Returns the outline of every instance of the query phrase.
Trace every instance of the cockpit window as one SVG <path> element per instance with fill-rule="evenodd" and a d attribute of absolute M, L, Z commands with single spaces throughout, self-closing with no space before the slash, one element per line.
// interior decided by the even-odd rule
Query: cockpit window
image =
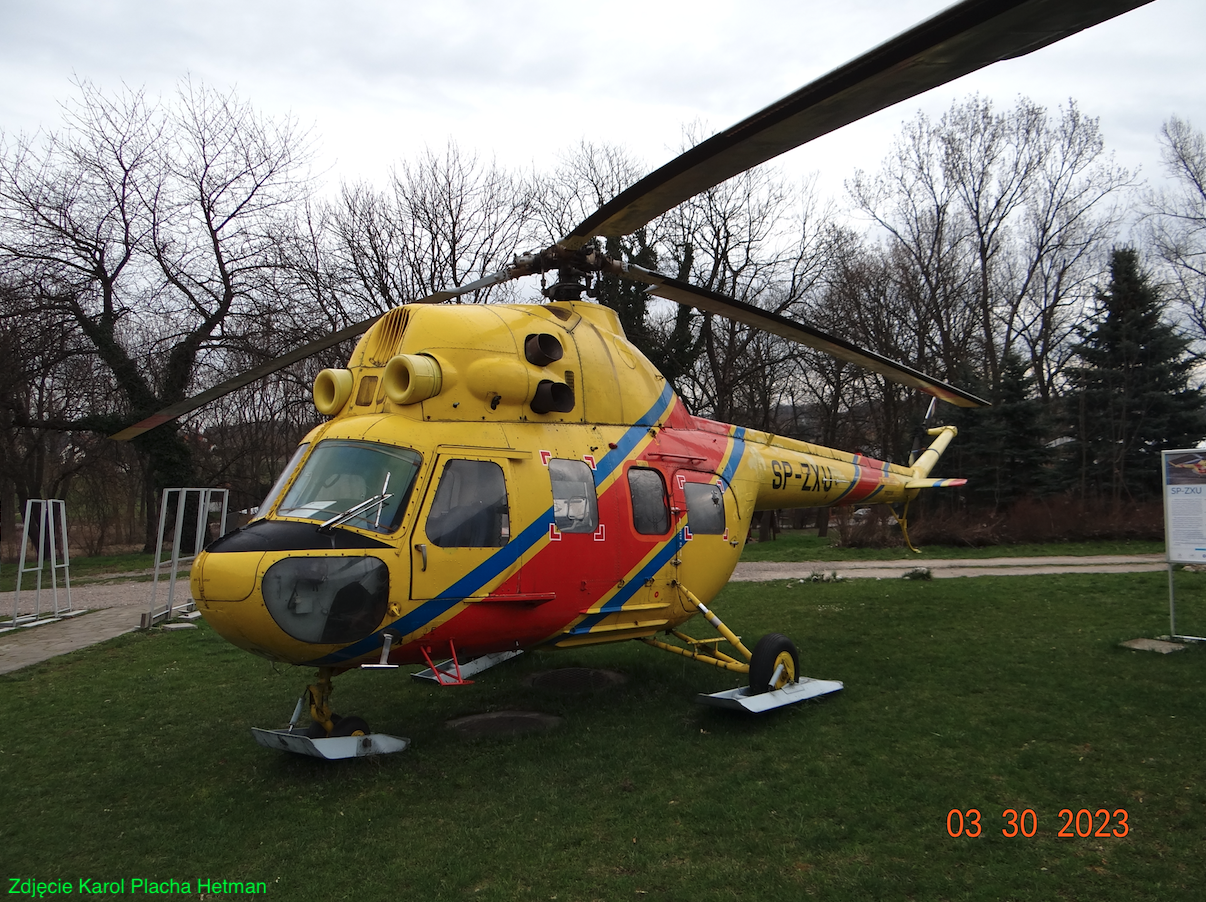
<path fill-rule="evenodd" d="M 391 533 L 399 527 L 421 460 L 421 456 L 412 450 L 367 442 L 344 440 L 328 440 L 317 444 L 276 511 L 277 516 L 315 520 L 323 523 L 334 519 L 351 527 L 382 533 Z"/>
<path fill-rule="evenodd" d="M 309 447 L 309 443 L 303 443 L 298 447 L 270 490 L 253 515 L 252 520 L 261 519 L 269 513 L 273 505 L 277 501 L 301 459 Z"/>

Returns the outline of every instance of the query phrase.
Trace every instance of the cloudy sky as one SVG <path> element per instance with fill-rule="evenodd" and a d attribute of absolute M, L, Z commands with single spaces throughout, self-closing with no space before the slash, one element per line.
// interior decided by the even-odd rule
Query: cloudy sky
<path fill-rule="evenodd" d="M 622 144 L 653 169 L 680 150 L 684 125 L 697 122 L 707 135 L 734 122 L 947 6 L 943 0 L 618 0 L 595 5 L 529 0 L 393 0 L 203 0 L 0 0 L 0 126 L 9 141 L 17 134 L 60 128 L 60 103 L 76 95 L 72 80 L 87 79 L 108 92 L 126 85 L 167 96 L 184 75 L 221 89 L 233 88 L 266 115 L 294 117 L 313 130 L 329 185 L 344 179 L 383 180 L 393 163 L 450 142 L 510 166 L 549 168 L 560 153 L 581 140 Z M 1206 129 L 1206 4 L 1199 0 L 1157 0 L 1149 5 L 1038 53 L 991 67 L 787 154 L 781 163 L 792 176 L 818 172 L 823 193 L 838 196 L 855 167 L 875 170 L 901 123 L 921 109 L 937 117 L 955 100 L 977 91 L 1008 108 L 1021 93 L 1054 109 L 1074 97 L 1084 112 L 1097 117 L 1118 161 L 1154 181 L 1161 178 L 1157 134 L 1163 121 L 1175 113 Z"/>

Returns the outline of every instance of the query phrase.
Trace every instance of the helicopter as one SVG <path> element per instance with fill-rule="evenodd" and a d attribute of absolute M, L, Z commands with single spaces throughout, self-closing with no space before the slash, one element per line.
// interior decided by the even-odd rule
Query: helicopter
<path fill-rule="evenodd" d="M 748 685 L 701 700 L 758 712 L 842 689 L 840 681 L 804 678 L 795 642 L 774 632 L 748 647 L 708 606 L 731 577 L 756 512 L 783 508 L 893 504 L 907 542 L 907 506 L 923 490 L 965 483 L 930 475 L 957 430 L 948 424 L 927 430 L 933 441 L 906 466 L 691 415 L 665 378 L 626 337 L 614 311 L 588 299 L 593 280 L 608 274 L 642 283 L 650 295 L 720 315 L 833 355 L 960 407 L 986 405 L 973 394 L 802 323 L 605 254 L 596 239 L 626 235 L 696 194 L 818 136 L 993 62 L 1031 52 L 1151 0 L 964 0 L 682 154 L 622 192 L 548 249 L 518 255 L 504 269 L 357 323 L 167 409 L 113 436 L 125 441 L 339 341 L 362 335 L 345 368 L 324 369 L 314 381 L 313 404 L 327 419 L 303 440 L 250 523 L 212 542 L 194 561 L 190 584 L 197 607 L 210 625 L 234 645 L 268 659 L 318 669 L 285 730 L 253 730 L 260 744 L 322 758 L 400 751 L 409 741 L 372 732 L 362 718 L 335 714 L 331 702 L 334 676 L 354 668 L 387 669 L 427 664 L 417 675 L 449 687 L 531 648 L 561 649 L 632 640 L 748 677 Z M 462 295 L 509 280 L 556 273 L 542 304 L 447 304 Z M 682 628 L 699 614 L 719 636 L 697 639 Z M 307 699 L 310 725 L 298 728 Z"/>

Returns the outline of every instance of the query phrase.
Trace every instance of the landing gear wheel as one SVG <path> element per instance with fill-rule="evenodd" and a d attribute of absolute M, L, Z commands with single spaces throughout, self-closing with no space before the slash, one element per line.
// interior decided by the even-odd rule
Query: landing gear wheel
<path fill-rule="evenodd" d="M 777 633 L 764 635 L 753 649 L 749 672 L 751 694 L 759 694 L 774 689 L 780 689 L 796 680 L 799 673 L 799 654 L 796 645 L 787 637 Z M 771 679 L 775 677 L 775 684 L 771 685 Z"/>
<path fill-rule="evenodd" d="M 343 715 L 331 713 L 332 731 L 328 734 L 325 728 L 318 721 L 312 721 L 307 727 L 305 733 L 307 737 L 313 739 L 326 738 L 329 736 L 339 736 L 354 735 L 351 733 L 343 733 L 339 732 L 341 723 L 346 719 Z M 362 722 L 358 717 L 353 719 Z"/>
<path fill-rule="evenodd" d="M 369 727 L 366 721 L 360 717 L 352 716 L 346 716 L 338 720 L 334 725 L 330 735 L 332 737 L 362 736 L 370 733 Z"/>

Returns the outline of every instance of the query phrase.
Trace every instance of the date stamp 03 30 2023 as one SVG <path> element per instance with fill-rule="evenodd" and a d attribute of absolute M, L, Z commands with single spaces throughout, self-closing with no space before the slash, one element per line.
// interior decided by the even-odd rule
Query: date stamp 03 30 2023
<path fill-rule="evenodd" d="M 1128 812 L 1122 808 L 1111 810 L 1103 808 L 1094 811 L 1083 807 L 1074 813 L 1070 808 L 1059 810 L 1058 817 L 1062 822 L 1056 836 L 1067 838 L 1107 837 L 1120 838 L 1126 837 L 1130 831 Z M 972 808 L 966 810 L 952 809 L 947 813 L 946 824 L 948 834 L 952 837 L 966 836 L 972 838 L 983 836 L 986 829 L 980 809 Z M 1006 837 L 1034 837 L 1038 831 L 1038 818 L 1033 809 L 1027 808 L 1019 811 L 1010 807 L 1002 812 L 1003 825 L 1000 833 Z"/>

